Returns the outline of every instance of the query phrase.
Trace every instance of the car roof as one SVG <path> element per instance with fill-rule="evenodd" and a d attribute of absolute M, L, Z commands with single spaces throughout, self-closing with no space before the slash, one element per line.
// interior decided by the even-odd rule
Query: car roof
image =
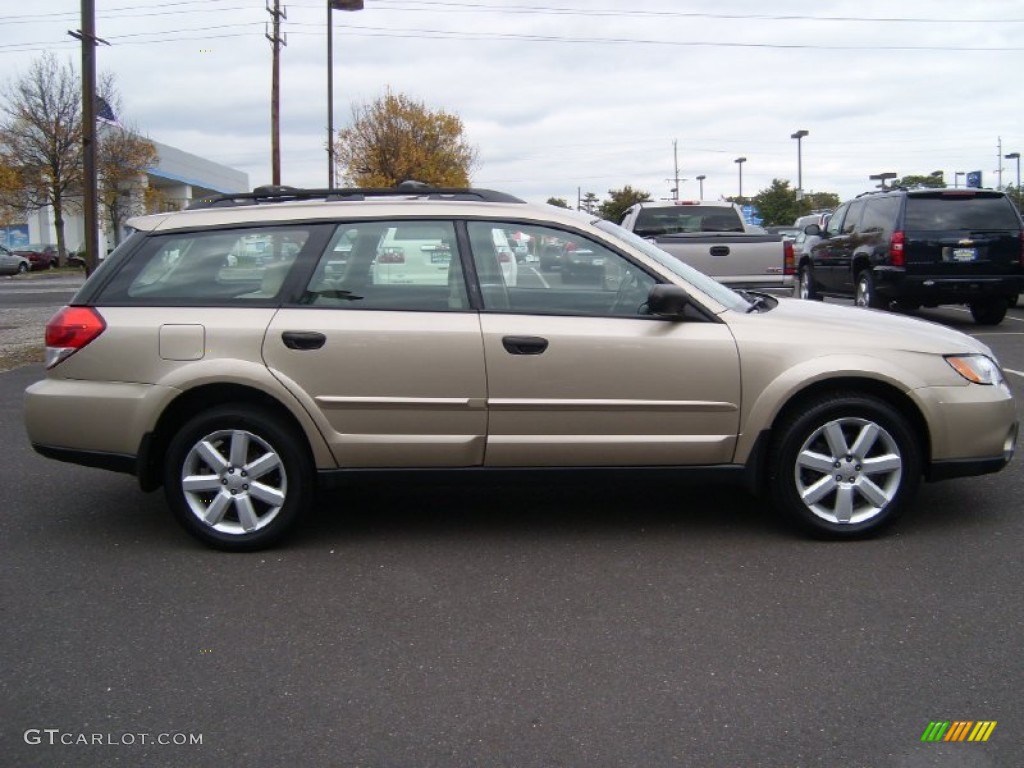
<path fill-rule="evenodd" d="M 430 217 L 499 218 L 576 225 L 594 222 L 596 216 L 554 206 L 527 203 L 502 193 L 490 193 L 493 197 L 475 197 L 438 194 L 439 190 L 429 189 L 422 194 L 398 193 L 394 190 L 383 196 L 337 195 L 324 191 L 309 195 L 285 195 L 276 199 L 254 198 L 248 194 L 215 198 L 196 207 L 183 211 L 134 217 L 126 222 L 129 227 L 148 232 L 183 230 L 235 225 L 327 221 L 343 219 Z M 222 207 L 218 201 L 228 202 Z"/>

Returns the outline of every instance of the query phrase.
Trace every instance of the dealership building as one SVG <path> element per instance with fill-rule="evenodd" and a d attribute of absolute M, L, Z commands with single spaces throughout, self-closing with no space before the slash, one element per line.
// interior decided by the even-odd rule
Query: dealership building
<path fill-rule="evenodd" d="M 185 208 L 194 200 L 218 194 L 250 191 L 248 174 L 167 145 L 150 140 L 155 146 L 158 156 L 158 164 L 142 173 L 137 187 L 129 193 L 135 198 L 141 201 L 147 189 L 154 190 L 159 194 L 149 196 L 151 200 L 158 200 L 159 210 L 179 210 Z M 25 223 L 0 228 L 0 243 L 12 248 L 18 248 L 30 243 L 56 244 L 56 234 L 52 209 L 48 207 L 28 213 Z M 65 243 L 69 251 L 79 251 L 84 241 L 84 221 L 80 213 L 65 213 Z M 100 231 L 100 253 L 108 251 L 115 242 L 112 231 Z"/>

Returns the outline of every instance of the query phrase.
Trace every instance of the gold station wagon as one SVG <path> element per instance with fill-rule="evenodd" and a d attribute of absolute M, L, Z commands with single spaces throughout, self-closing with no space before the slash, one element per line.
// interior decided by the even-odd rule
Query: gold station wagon
<path fill-rule="evenodd" d="M 817 535 L 850 539 L 877 531 L 910 505 L 920 482 L 999 471 L 1012 458 L 1017 432 L 1015 403 L 991 350 L 968 335 L 915 319 L 858 308 L 732 291 L 611 222 L 485 190 L 402 186 L 391 190 L 302 190 L 276 187 L 212 200 L 190 210 L 133 219 L 133 231 L 46 326 L 47 375 L 26 392 L 25 417 L 31 444 L 44 456 L 134 474 L 145 491 L 163 486 L 170 508 L 188 531 L 215 548 L 246 550 L 269 546 L 295 527 L 319 483 L 364 470 L 489 470 L 671 468 L 684 476 L 730 478 L 771 499 L 776 508 Z M 524 260 L 511 281 L 494 233 L 500 231 L 589 253 L 596 271 L 585 281 L 572 281 Z M 416 232 L 417 249 L 396 248 L 395 233 Z M 393 278 L 402 258 L 417 258 L 417 266 Z"/>

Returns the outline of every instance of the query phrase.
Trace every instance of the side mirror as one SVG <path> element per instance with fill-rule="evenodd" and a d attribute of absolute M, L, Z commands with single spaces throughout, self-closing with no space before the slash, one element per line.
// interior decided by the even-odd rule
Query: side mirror
<path fill-rule="evenodd" d="M 815 236 L 822 236 L 823 232 L 821 228 L 818 224 L 811 224 L 806 226 L 803 230 L 805 234 Z"/>
<path fill-rule="evenodd" d="M 679 318 L 683 316 L 685 309 L 691 302 L 691 298 L 686 290 L 678 286 L 669 284 L 657 284 L 650 289 L 647 302 L 649 311 L 655 315 L 668 318 Z"/>

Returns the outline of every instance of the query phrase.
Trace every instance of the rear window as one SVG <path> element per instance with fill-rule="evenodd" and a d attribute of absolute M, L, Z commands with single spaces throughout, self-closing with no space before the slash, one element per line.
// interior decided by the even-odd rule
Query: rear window
<path fill-rule="evenodd" d="M 310 237 L 310 227 L 282 227 L 208 231 L 152 236 L 104 289 L 102 300 L 113 303 L 152 305 L 173 305 L 244 304 L 270 300 L 276 297 L 292 264 Z"/>
<path fill-rule="evenodd" d="M 1021 226 L 1018 216 L 1009 200 L 1003 196 L 933 196 L 926 197 L 908 196 L 906 206 L 905 227 L 908 231 L 989 230 L 1019 230 Z"/>
<path fill-rule="evenodd" d="M 633 231 L 642 237 L 688 233 L 713 232 L 744 232 L 743 223 L 734 208 L 723 206 L 681 206 L 641 208 Z"/>

